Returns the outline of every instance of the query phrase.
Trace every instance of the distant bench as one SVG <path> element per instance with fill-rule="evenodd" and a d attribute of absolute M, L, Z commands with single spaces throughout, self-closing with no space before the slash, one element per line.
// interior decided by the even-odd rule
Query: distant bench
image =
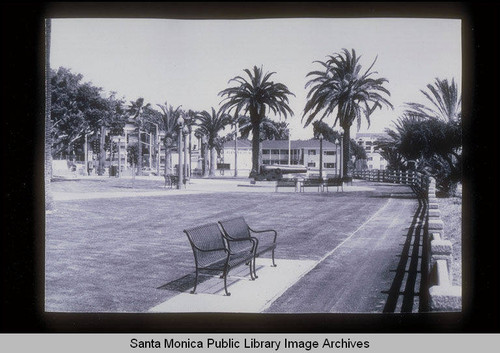
<path fill-rule="evenodd" d="M 293 187 L 297 192 L 297 179 L 280 179 L 276 181 L 275 191 L 277 192 L 278 190 L 278 188 L 291 187 Z"/>
<path fill-rule="evenodd" d="M 274 251 L 276 247 L 276 242 L 277 232 L 274 230 L 266 230 L 260 231 L 252 230 L 247 224 L 243 217 L 238 217 L 228 220 L 222 221 L 218 223 L 212 223 L 184 230 L 188 238 L 192 248 L 195 261 L 196 272 L 195 285 L 191 293 L 195 294 L 197 286 L 199 273 L 206 271 L 222 272 L 221 278 L 224 278 L 224 289 L 227 296 L 231 295 L 227 289 L 227 278 L 229 271 L 233 268 L 243 264 L 249 265 L 250 276 L 253 281 L 257 277 L 255 267 L 255 258 L 266 252 L 271 251 L 273 266 L 276 266 L 274 262 Z M 275 234 L 272 240 L 262 241 L 255 237 L 251 236 L 251 233 L 269 233 Z"/>
<path fill-rule="evenodd" d="M 322 179 L 318 178 L 309 178 L 303 180 L 300 185 L 300 191 L 304 192 L 304 189 L 308 187 L 317 187 L 319 192 L 322 187 L 323 181 Z"/>
<path fill-rule="evenodd" d="M 341 177 L 335 177 L 331 178 L 328 178 L 323 184 L 323 191 L 326 187 L 327 192 L 329 191 L 328 188 L 331 187 L 337 187 L 337 191 L 339 191 L 339 187 L 342 188 L 342 192 L 343 190 L 343 181 Z"/>

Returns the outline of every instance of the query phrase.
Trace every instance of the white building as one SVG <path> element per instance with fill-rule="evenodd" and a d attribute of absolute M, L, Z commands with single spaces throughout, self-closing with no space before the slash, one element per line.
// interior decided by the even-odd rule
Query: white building
<path fill-rule="evenodd" d="M 293 140 L 289 142 L 288 140 L 266 140 L 261 142 L 262 165 L 280 164 L 305 165 L 310 173 L 319 174 L 320 170 L 320 149 L 324 150 L 322 159 L 324 175 L 331 174 L 339 174 L 340 156 L 340 147 L 324 139 L 321 146 L 320 140 L 316 139 L 309 140 Z M 236 161 L 238 176 L 248 176 L 252 167 L 252 146 L 251 141 L 238 139 L 236 147 L 237 153 L 237 157 L 235 162 L 235 141 L 229 141 L 224 144 L 219 166 L 224 167 L 224 171 L 220 170 L 220 174 L 229 175 L 234 175 L 234 166 Z"/>
<path fill-rule="evenodd" d="M 376 142 L 384 138 L 389 137 L 384 133 L 356 133 L 356 141 L 359 145 L 365 149 L 367 156 L 367 165 L 368 169 L 374 169 L 385 170 L 387 167 L 387 161 L 380 155 L 380 150 L 377 146 Z"/>

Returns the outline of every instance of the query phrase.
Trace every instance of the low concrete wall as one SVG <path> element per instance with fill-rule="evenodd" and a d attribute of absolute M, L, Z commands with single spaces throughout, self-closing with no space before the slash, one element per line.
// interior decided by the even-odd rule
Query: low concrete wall
<path fill-rule="evenodd" d="M 441 218 L 441 214 L 435 193 L 435 179 L 430 178 L 428 192 L 428 210 L 426 219 L 429 243 L 428 265 L 429 277 L 429 311 L 461 311 L 462 307 L 462 290 L 461 286 L 452 286 L 452 275 L 453 249 L 451 241 L 445 239 L 445 227 Z"/>

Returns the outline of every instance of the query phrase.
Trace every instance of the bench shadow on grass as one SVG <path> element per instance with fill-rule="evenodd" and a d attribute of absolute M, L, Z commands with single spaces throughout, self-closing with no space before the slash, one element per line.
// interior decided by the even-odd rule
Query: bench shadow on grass
<path fill-rule="evenodd" d="M 399 261 L 392 284 L 388 291 L 381 291 L 385 294 L 389 294 L 383 310 L 384 313 L 392 313 L 396 312 L 407 313 L 415 312 L 415 308 L 420 312 L 425 311 L 427 307 L 427 299 L 425 295 L 425 285 L 427 281 L 427 272 L 425 268 L 426 260 L 425 255 L 427 252 L 426 246 L 425 231 L 423 222 L 427 209 L 426 203 L 419 198 L 419 205 L 414 215 L 406 235 Z M 419 282 L 418 289 L 416 283 Z"/>

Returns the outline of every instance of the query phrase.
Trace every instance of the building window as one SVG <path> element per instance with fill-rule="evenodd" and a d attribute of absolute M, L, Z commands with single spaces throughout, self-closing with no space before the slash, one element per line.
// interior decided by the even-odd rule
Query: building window
<path fill-rule="evenodd" d="M 369 162 L 370 161 L 373 161 L 373 157 L 368 157 Z"/>
<path fill-rule="evenodd" d="M 309 162 L 307 166 L 310 167 L 316 167 L 316 163 L 314 162 Z"/>
<path fill-rule="evenodd" d="M 310 150 L 312 149 L 308 150 L 308 155 L 316 155 L 316 150 Z"/>
<path fill-rule="evenodd" d="M 324 154 L 327 155 L 336 155 L 336 151 L 324 151 Z"/>
<path fill-rule="evenodd" d="M 280 154 L 288 155 L 288 150 L 286 150 L 282 149 L 281 151 L 280 149 Z"/>
<path fill-rule="evenodd" d="M 332 169 L 336 168 L 335 163 L 324 163 L 324 167 L 326 168 L 330 168 Z"/>
<path fill-rule="evenodd" d="M 277 149 L 272 149 L 271 152 L 271 154 L 277 154 L 275 155 L 279 154 L 279 150 Z"/>
<path fill-rule="evenodd" d="M 262 152 L 262 154 L 269 154 L 270 150 L 268 149 L 263 149 Z"/>
<path fill-rule="evenodd" d="M 262 161 L 264 165 L 269 165 L 270 164 L 270 160 L 264 160 Z"/>

